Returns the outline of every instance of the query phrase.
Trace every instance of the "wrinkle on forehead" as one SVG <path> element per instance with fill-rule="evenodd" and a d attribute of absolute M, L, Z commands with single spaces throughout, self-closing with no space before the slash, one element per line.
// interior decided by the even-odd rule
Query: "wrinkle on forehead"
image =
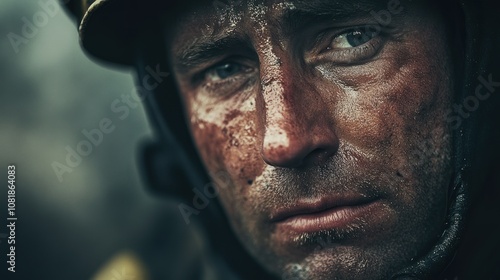
<path fill-rule="evenodd" d="M 256 1 L 238 1 L 226 3 L 219 1 L 212 2 L 212 5 L 206 5 L 197 9 L 182 17 L 177 27 L 172 30 L 178 30 L 176 36 L 182 39 L 173 41 L 174 49 L 178 49 L 179 53 L 175 57 L 179 67 L 179 71 L 184 72 L 197 64 L 199 57 L 203 58 L 203 54 L 206 54 L 208 50 L 220 48 L 226 44 L 230 44 L 239 49 L 248 47 L 252 48 L 252 44 L 248 38 L 262 37 L 263 29 L 273 17 L 279 17 L 287 12 L 295 9 L 295 5 L 291 2 L 284 1 L 268 5 L 260 3 L 256 5 Z M 282 39 L 277 42 L 284 48 L 284 43 Z M 187 38 L 183 39 L 187 34 L 192 35 Z"/>
<path fill-rule="evenodd" d="M 360 0 L 353 2 L 345 0 L 336 0 L 338 1 L 324 0 L 290 1 L 262 0 L 258 1 L 254 0 L 244 1 L 246 0 L 222 1 L 216 0 L 209 2 L 193 11 L 180 22 L 189 23 L 196 23 L 191 25 L 191 31 L 195 31 L 195 34 L 201 31 L 201 35 L 215 38 L 219 38 L 233 34 L 237 32 L 245 33 L 249 31 L 247 25 L 244 29 L 244 22 L 251 24 L 252 22 L 263 21 L 263 15 L 268 15 L 269 20 L 272 16 L 276 19 L 287 19 L 293 24 L 297 24 L 301 25 L 305 23 L 298 17 L 294 16 L 290 19 L 289 16 L 296 13 L 299 15 L 306 13 L 315 21 L 319 15 L 327 15 L 334 21 L 344 20 L 356 14 L 362 13 L 367 15 L 386 1 L 376 1 Z M 186 28 L 180 28 L 184 32 Z M 201 36 L 194 36 L 198 39 Z"/>
<path fill-rule="evenodd" d="M 254 22 L 263 20 L 263 16 L 269 11 L 271 11 L 277 15 L 282 15 L 289 11 L 295 10 L 296 8 L 295 4 L 291 1 L 272 1 L 276 3 L 268 4 L 263 2 L 272 2 L 270 1 L 259 1 L 251 0 L 247 1 L 239 0 L 230 1 L 228 2 L 215 0 L 211 2 L 212 4 L 194 12 L 187 18 L 188 21 L 195 22 L 199 22 L 201 14 L 209 17 L 208 23 L 204 24 L 201 30 L 204 36 L 212 35 L 210 36 L 220 37 L 223 35 L 234 33 L 238 26 L 240 26 L 243 21 L 248 20 Z"/>

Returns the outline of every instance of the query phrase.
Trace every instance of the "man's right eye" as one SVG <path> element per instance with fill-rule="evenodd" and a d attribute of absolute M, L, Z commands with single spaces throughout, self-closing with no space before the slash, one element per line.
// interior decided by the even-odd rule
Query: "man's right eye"
<path fill-rule="evenodd" d="M 199 93 L 220 97 L 226 97 L 243 90 L 243 87 L 255 78 L 256 67 L 254 62 L 252 60 L 240 57 L 225 60 L 207 67 L 196 75 L 192 83 L 197 87 Z"/>

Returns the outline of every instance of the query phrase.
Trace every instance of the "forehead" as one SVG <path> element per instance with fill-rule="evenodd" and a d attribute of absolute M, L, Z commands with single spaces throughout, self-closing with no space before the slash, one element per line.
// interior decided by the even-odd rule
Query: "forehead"
<path fill-rule="evenodd" d="M 399 0 L 335 0 L 331 1 L 327 0 L 210 0 L 197 3 L 198 1 L 187 5 L 188 8 L 186 9 L 199 15 L 217 15 L 226 14 L 233 12 L 243 13 L 247 16 L 257 15 L 266 12 L 277 14 L 284 12 L 293 10 L 318 13 L 323 14 L 329 14 L 333 11 L 345 11 L 354 10 L 371 9 L 387 7 L 389 3 L 394 4 L 401 4 Z"/>
<path fill-rule="evenodd" d="M 208 1 L 186 1 L 190 3 L 176 11 L 174 17 L 171 15 L 166 17 L 167 25 L 166 31 L 169 38 L 176 38 L 176 40 L 191 39 L 200 40 L 204 38 L 215 40 L 231 35 L 247 35 L 252 33 L 257 34 L 265 27 L 268 29 L 272 27 L 285 35 L 299 31 L 313 25 L 319 26 L 321 22 L 342 26 L 350 26 L 369 23 L 378 24 L 376 19 L 388 20 L 384 18 L 388 13 L 393 19 L 410 13 L 417 13 L 418 16 L 428 15 L 436 10 L 429 7 L 430 2 L 425 0 L 410 1 L 406 0 L 295 0 L 288 1 L 280 0 L 210 0 Z"/>
<path fill-rule="evenodd" d="M 226 45 L 236 45 L 251 41 L 263 41 L 262 37 L 264 33 L 278 41 L 296 36 L 303 31 L 312 27 L 319 29 L 330 25 L 349 26 L 360 24 L 365 24 L 369 21 L 376 25 L 374 13 L 379 12 L 387 13 L 391 10 L 407 11 L 411 2 L 395 0 L 339 0 L 335 1 L 327 0 L 294 0 L 290 1 L 276 0 L 216 0 L 214 1 L 204 1 L 199 4 L 190 4 L 177 13 L 175 18 L 167 16 L 167 30 L 168 46 L 171 51 L 187 49 L 191 46 L 206 45 L 223 45 L 215 42 L 222 42 Z"/>
<path fill-rule="evenodd" d="M 268 54 L 271 50 L 276 48 L 287 51 L 297 51 L 311 47 L 325 30 L 353 28 L 355 26 L 374 26 L 396 34 L 410 34 L 413 29 L 421 24 L 424 18 L 441 21 L 442 17 L 438 3 L 425 0 L 350 0 L 329 1 L 325 0 L 303 0 L 289 1 L 267 0 L 242 0 L 222 2 L 221 0 L 214 0 L 184 8 L 173 17 L 167 18 L 166 33 L 166 45 L 171 64 L 178 73 L 186 73 L 197 65 L 201 65 L 217 56 L 230 55 L 248 55 L 252 56 Z"/>
<path fill-rule="evenodd" d="M 290 1 L 276 0 L 212 0 L 197 4 L 190 4 L 177 19 L 178 25 L 183 26 L 190 24 L 194 25 L 198 28 L 203 25 L 213 28 L 235 28 L 239 25 L 261 21 L 265 19 L 277 22 L 284 22 L 291 20 L 295 20 L 300 16 L 329 16 L 334 20 L 340 20 L 363 13 L 367 15 L 372 11 L 386 9 L 390 6 L 399 5 L 400 0 L 350 0 L 339 0 L 335 1 L 323 0 L 294 0 Z M 294 22 L 297 24 L 303 24 L 303 22 Z"/>

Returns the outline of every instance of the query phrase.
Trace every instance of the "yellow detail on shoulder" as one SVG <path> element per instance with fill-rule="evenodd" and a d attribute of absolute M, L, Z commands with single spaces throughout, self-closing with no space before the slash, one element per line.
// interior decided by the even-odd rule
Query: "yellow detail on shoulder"
<path fill-rule="evenodd" d="M 131 252 L 122 252 L 116 255 L 99 270 L 91 280 L 148 280 L 146 270 L 144 266 L 138 258 Z"/>

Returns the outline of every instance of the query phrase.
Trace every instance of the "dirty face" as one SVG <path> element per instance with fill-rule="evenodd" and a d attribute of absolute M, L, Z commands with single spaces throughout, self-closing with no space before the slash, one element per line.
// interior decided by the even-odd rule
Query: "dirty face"
<path fill-rule="evenodd" d="M 450 55 L 443 21 L 433 7 L 406 1 L 240 1 L 230 4 L 220 1 L 193 9 L 186 13 L 168 35 L 169 53 L 176 82 L 183 97 L 192 134 L 207 170 L 212 173 L 227 172 L 231 182 L 219 191 L 219 197 L 234 231 L 249 252 L 269 271 L 286 279 L 384 279 L 427 252 L 441 234 L 446 212 L 447 191 L 451 176 L 451 130 L 444 116 L 451 103 Z"/>

